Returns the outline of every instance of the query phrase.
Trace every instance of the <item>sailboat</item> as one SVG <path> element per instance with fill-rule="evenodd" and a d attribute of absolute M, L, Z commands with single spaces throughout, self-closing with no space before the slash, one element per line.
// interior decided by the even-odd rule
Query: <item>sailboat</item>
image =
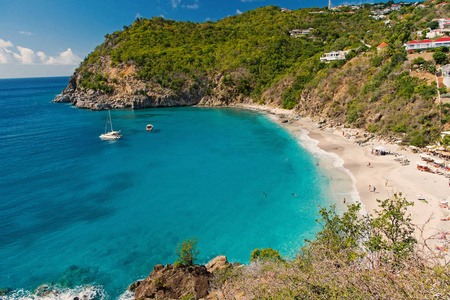
<path fill-rule="evenodd" d="M 100 139 L 105 140 L 112 140 L 119 139 L 123 136 L 120 133 L 120 131 L 114 131 L 112 125 L 111 114 L 109 109 L 109 119 L 107 119 L 105 127 L 105 133 L 100 135 Z M 107 131 L 108 123 L 110 123 L 110 127 L 111 129 L 109 132 Z"/>

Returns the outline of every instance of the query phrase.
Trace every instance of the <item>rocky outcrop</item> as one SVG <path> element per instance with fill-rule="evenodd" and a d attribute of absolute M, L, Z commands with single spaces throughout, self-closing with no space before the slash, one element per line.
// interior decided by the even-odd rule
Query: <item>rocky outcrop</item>
<path fill-rule="evenodd" d="M 223 269 L 229 267 L 230 265 L 227 260 L 227 257 L 223 255 L 219 255 L 221 256 L 218 256 L 213 259 L 207 264 L 205 266 L 208 272 L 213 273 L 217 270 Z"/>
<path fill-rule="evenodd" d="M 143 280 L 137 281 L 129 286 L 128 290 L 135 293 L 135 299 L 179 299 L 183 297 L 189 297 L 189 299 L 201 299 L 207 297 L 209 294 L 213 277 L 215 272 L 228 268 L 237 267 L 241 264 L 232 264 L 228 262 L 226 256 L 221 255 L 216 257 L 204 266 L 200 265 L 175 267 L 169 264 L 165 266 L 161 265 L 156 265 L 149 276 Z"/>
<path fill-rule="evenodd" d="M 135 299 L 141 299 L 145 298 L 150 299 L 178 299 L 189 296 L 195 299 L 200 299 L 205 297 L 208 295 L 210 282 L 212 274 L 208 272 L 205 266 L 197 265 L 186 267 L 177 267 L 169 264 L 165 266 L 161 265 L 155 266 L 149 277 L 148 277 L 141 282 L 135 290 Z"/>
<path fill-rule="evenodd" d="M 234 86 L 224 83 L 224 76 L 220 73 L 213 76 L 209 76 L 202 79 L 198 78 L 194 80 L 190 78 L 184 78 L 184 84 L 179 90 L 175 91 L 158 83 L 139 79 L 136 74 L 136 69 L 132 66 L 110 67 L 110 62 L 108 57 L 102 57 L 101 69 L 97 64 L 86 69 L 95 74 L 101 74 L 106 80 L 108 86 L 112 87 L 112 91 L 107 94 L 103 92 L 99 89 L 95 90 L 83 88 L 80 83 L 83 79 L 81 74 L 77 71 L 70 79 L 68 85 L 61 93 L 54 98 L 53 102 L 60 103 L 71 103 L 79 108 L 95 110 L 131 108 L 136 109 L 161 107 L 194 106 L 194 105 L 211 107 L 228 106 L 238 103 L 254 103 L 250 97 L 237 93 Z M 239 70 L 229 75 L 237 80 L 242 76 L 246 76 L 245 72 Z"/>

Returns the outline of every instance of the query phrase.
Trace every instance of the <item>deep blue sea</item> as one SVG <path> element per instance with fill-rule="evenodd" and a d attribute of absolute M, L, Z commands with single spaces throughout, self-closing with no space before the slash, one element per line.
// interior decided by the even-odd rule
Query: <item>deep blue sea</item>
<path fill-rule="evenodd" d="M 100 141 L 99 136 L 104 130 L 107 112 L 77 109 L 68 104 L 57 104 L 50 101 L 67 86 L 68 77 L 56 78 L 6 79 L 0 81 L 0 287 L 16 290 L 11 298 L 27 298 L 37 286 L 56 283 L 61 289 L 60 298 L 71 298 L 94 291 L 104 298 L 115 299 L 120 298 L 128 285 L 149 275 L 154 265 L 173 263 L 176 259 L 175 248 L 186 239 L 198 238 L 199 263 L 205 263 L 217 255 L 226 255 L 229 261 L 248 263 L 252 249 L 269 247 L 280 250 L 281 255 L 293 257 L 305 238 L 312 238 L 319 228 L 316 222 L 318 206 L 329 206 L 330 179 L 316 166 L 317 158 L 306 150 L 282 128 L 261 113 L 233 108 L 170 108 L 111 111 L 114 129 L 122 131 L 123 139 L 112 142 Z M 145 127 L 149 122 L 154 125 L 154 132 L 146 132 Z"/>

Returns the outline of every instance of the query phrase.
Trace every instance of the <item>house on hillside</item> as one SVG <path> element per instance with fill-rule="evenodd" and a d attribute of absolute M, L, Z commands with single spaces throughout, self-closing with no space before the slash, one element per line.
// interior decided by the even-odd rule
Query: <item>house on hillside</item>
<path fill-rule="evenodd" d="M 435 29 L 437 30 L 432 30 L 426 34 L 426 37 L 429 38 L 433 38 L 444 35 L 443 31 L 440 29 Z"/>
<path fill-rule="evenodd" d="M 431 40 L 427 39 L 426 40 L 418 41 L 413 40 L 413 41 L 406 43 L 405 48 L 407 51 L 418 50 L 424 50 L 429 48 L 433 48 L 433 43 Z"/>
<path fill-rule="evenodd" d="M 314 29 L 315 28 L 309 28 L 307 29 L 294 29 L 290 31 L 290 36 L 296 38 L 305 35 L 311 34 Z"/>
<path fill-rule="evenodd" d="M 448 65 L 441 66 L 440 69 L 442 74 L 443 80 L 443 82 L 446 87 L 450 87 L 450 64 L 446 64 Z"/>
<path fill-rule="evenodd" d="M 378 20 L 386 18 L 386 16 L 384 15 L 371 15 L 372 18 L 376 20 Z"/>
<path fill-rule="evenodd" d="M 381 44 L 377 46 L 377 51 L 378 51 L 384 48 L 388 47 L 388 44 L 384 42 L 381 43 Z"/>
<path fill-rule="evenodd" d="M 434 45 L 434 49 L 435 48 L 444 47 L 442 46 L 450 47 L 450 37 L 443 37 L 433 42 Z"/>
<path fill-rule="evenodd" d="M 282 7 L 281 12 L 289 12 L 292 10 L 284 8 L 283 8 Z"/>
<path fill-rule="evenodd" d="M 343 60 L 347 57 L 345 56 L 352 50 L 347 50 L 345 51 L 333 51 L 329 53 L 324 53 L 321 58 L 320 56 L 320 61 L 325 62 L 335 61 L 338 60 Z"/>
<path fill-rule="evenodd" d="M 400 10 L 402 6 L 399 4 L 392 4 L 391 6 L 391 10 L 394 11 L 398 11 Z"/>
<path fill-rule="evenodd" d="M 444 29 L 446 24 L 450 23 L 450 18 L 445 18 L 447 19 L 442 18 L 440 19 L 434 19 L 431 21 L 437 21 L 439 23 L 439 27 L 440 29 Z"/>
<path fill-rule="evenodd" d="M 448 5 L 450 3 L 442 2 L 444 3 L 440 3 L 435 6 L 441 7 L 445 5 Z"/>
<path fill-rule="evenodd" d="M 419 50 L 423 50 L 431 48 L 435 48 L 444 47 L 442 46 L 450 47 L 450 37 L 442 37 L 435 41 L 428 40 L 428 39 L 420 41 L 412 41 L 405 44 L 405 49 L 408 51 Z"/>

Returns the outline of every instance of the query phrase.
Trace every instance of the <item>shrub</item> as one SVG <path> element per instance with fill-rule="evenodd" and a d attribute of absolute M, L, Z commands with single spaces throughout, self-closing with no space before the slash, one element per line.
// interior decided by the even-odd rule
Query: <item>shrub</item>
<path fill-rule="evenodd" d="M 447 55 L 441 51 L 437 50 L 439 51 L 435 51 L 433 55 L 433 59 L 435 60 L 436 64 L 438 64 L 442 65 L 447 63 L 448 61 Z"/>
<path fill-rule="evenodd" d="M 271 248 L 266 248 L 268 249 L 256 249 L 252 252 L 250 260 L 251 262 L 256 261 L 266 261 L 264 260 L 275 261 L 284 262 L 284 260 L 280 255 L 278 250 L 276 250 L 276 251 Z"/>
<path fill-rule="evenodd" d="M 175 266 L 192 266 L 197 259 L 197 255 L 199 254 L 199 250 L 198 252 L 197 247 L 198 237 L 197 239 L 191 238 L 193 239 L 188 239 L 183 242 L 177 246 L 176 253 L 178 257 L 175 263 Z"/>

